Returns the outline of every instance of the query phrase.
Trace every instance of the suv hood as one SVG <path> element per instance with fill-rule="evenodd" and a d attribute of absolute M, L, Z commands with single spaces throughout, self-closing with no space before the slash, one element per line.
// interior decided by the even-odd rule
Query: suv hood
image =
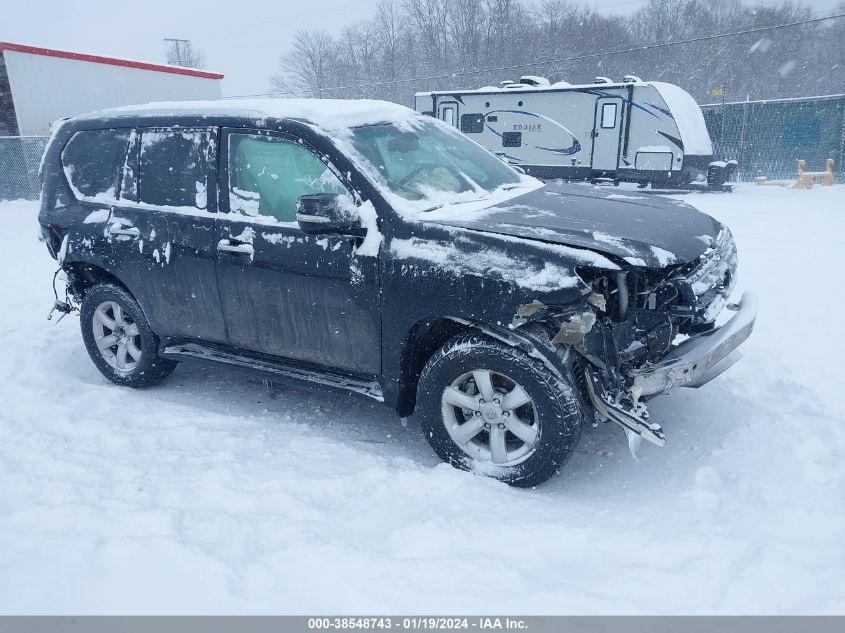
<path fill-rule="evenodd" d="M 460 207 L 455 207 L 455 217 L 432 220 L 436 223 L 584 248 L 620 258 L 633 265 L 658 268 L 691 262 L 699 257 L 718 235 L 721 226 L 716 220 L 685 203 L 652 194 L 642 194 L 610 188 L 557 182 L 476 212 L 461 214 Z"/>

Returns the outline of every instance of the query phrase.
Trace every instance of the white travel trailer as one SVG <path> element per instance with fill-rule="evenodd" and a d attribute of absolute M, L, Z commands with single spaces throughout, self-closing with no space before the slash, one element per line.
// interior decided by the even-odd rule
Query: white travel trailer
<path fill-rule="evenodd" d="M 604 77 L 597 77 L 594 84 L 576 85 L 560 82 L 552 84 L 543 77 L 524 76 L 517 82 L 503 82 L 500 87 L 416 93 L 415 110 L 435 116 L 454 126 L 510 163 L 539 178 L 594 179 L 648 183 L 656 187 L 697 185 L 720 189 L 733 172 L 735 162 L 714 161 L 711 142 L 701 110 L 691 95 L 673 84 L 641 81 L 638 77 L 628 76 L 618 83 Z"/>

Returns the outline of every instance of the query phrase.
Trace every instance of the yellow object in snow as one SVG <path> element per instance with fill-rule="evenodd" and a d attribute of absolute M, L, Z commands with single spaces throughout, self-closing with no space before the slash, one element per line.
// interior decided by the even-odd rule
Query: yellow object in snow
<path fill-rule="evenodd" d="M 811 189 L 814 183 L 816 178 L 821 178 L 821 182 L 822 186 L 831 186 L 835 183 L 832 171 L 834 164 L 834 160 L 829 158 L 825 161 L 826 170 L 817 172 L 804 172 L 805 160 L 798 160 L 797 167 L 797 179 L 791 187 L 795 189 Z"/>

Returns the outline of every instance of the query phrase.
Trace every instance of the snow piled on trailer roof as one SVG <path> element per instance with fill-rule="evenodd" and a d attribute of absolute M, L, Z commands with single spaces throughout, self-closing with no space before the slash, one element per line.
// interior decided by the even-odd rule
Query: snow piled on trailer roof
<path fill-rule="evenodd" d="M 663 82 L 651 82 L 652 86 L 657 90 L 674 118 L 683 142 L 685 154 L 712 156 L 713 152 L 711 141 L 700 106 L 691 95 L 676 85 Z"/>
<path fill-rule="evenodd" d="M 407 107 L 384 101 L 364 99 L 301 99 L 258 98 L 254 99 L 241 99 L 157 102 L 111 108 L 85 115 L 82 118 L 153 116 L 172 115 L 188 115 L 207 116 L 220 115 L 293 119 L 304 121 L 328 130 L 378 123 L 411 123 L 417 121 L 420 115 Z"/>
<path fill-rule="evenodd" d="M 653 85 L 654 82 L 626 82 L 578 84 L 574 84 L 564 81 L 560 81 L 545 85 L 541 85 L 521 84 L 516 82 L 507 86 L 485 86 L 473 89 L 440 90 L 417 92 L 414 96 L 419 97 L 435 95 L 442 95 L 497 92 L 508 93 L 517 91 L 529 91 L 533 92 L 552 91 L 568 89 L 600 88 L 604 89 L 614 87 L 641 86 Z"/>

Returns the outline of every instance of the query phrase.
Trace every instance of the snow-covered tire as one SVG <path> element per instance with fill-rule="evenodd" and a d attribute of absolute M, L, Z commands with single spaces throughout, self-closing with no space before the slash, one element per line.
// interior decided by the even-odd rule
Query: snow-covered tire
<path fill-rule="evenodd" d="M 417 412 L 423 432 L 433 449 L 442 460 L 458 468 L 490 476 L 517 487 L 532 487 L 542 483 L 558 473 L 571 456 L 580 438 L 583 414 L 571 380 L 558 378 L 541 362 L 516 349 L 482 335 L 470 334 L 453 338 L 431 357 L 422 371 L 417 388 Z M 483 390 L 494 396 L 493 404 L 483 399 Z M 526 401 L 516 408 L 509 408 L 512 403 Z M 469 436 L 469 441 L 458 444 Z"/>
<path fill-rule="evenodd" d="M 159 338 L 152 330 L 139 304 L 127 290 L 117 285 L 104 283 L 88 289 L 81 302 L 80 321 L 83 339 L 90 357 L 97 368 L 108 380 L 120 385 L 132 387 L 145 387 L 158 383 L 169 375 L 175 368 L 178 362 L 158 357 Z"/>

